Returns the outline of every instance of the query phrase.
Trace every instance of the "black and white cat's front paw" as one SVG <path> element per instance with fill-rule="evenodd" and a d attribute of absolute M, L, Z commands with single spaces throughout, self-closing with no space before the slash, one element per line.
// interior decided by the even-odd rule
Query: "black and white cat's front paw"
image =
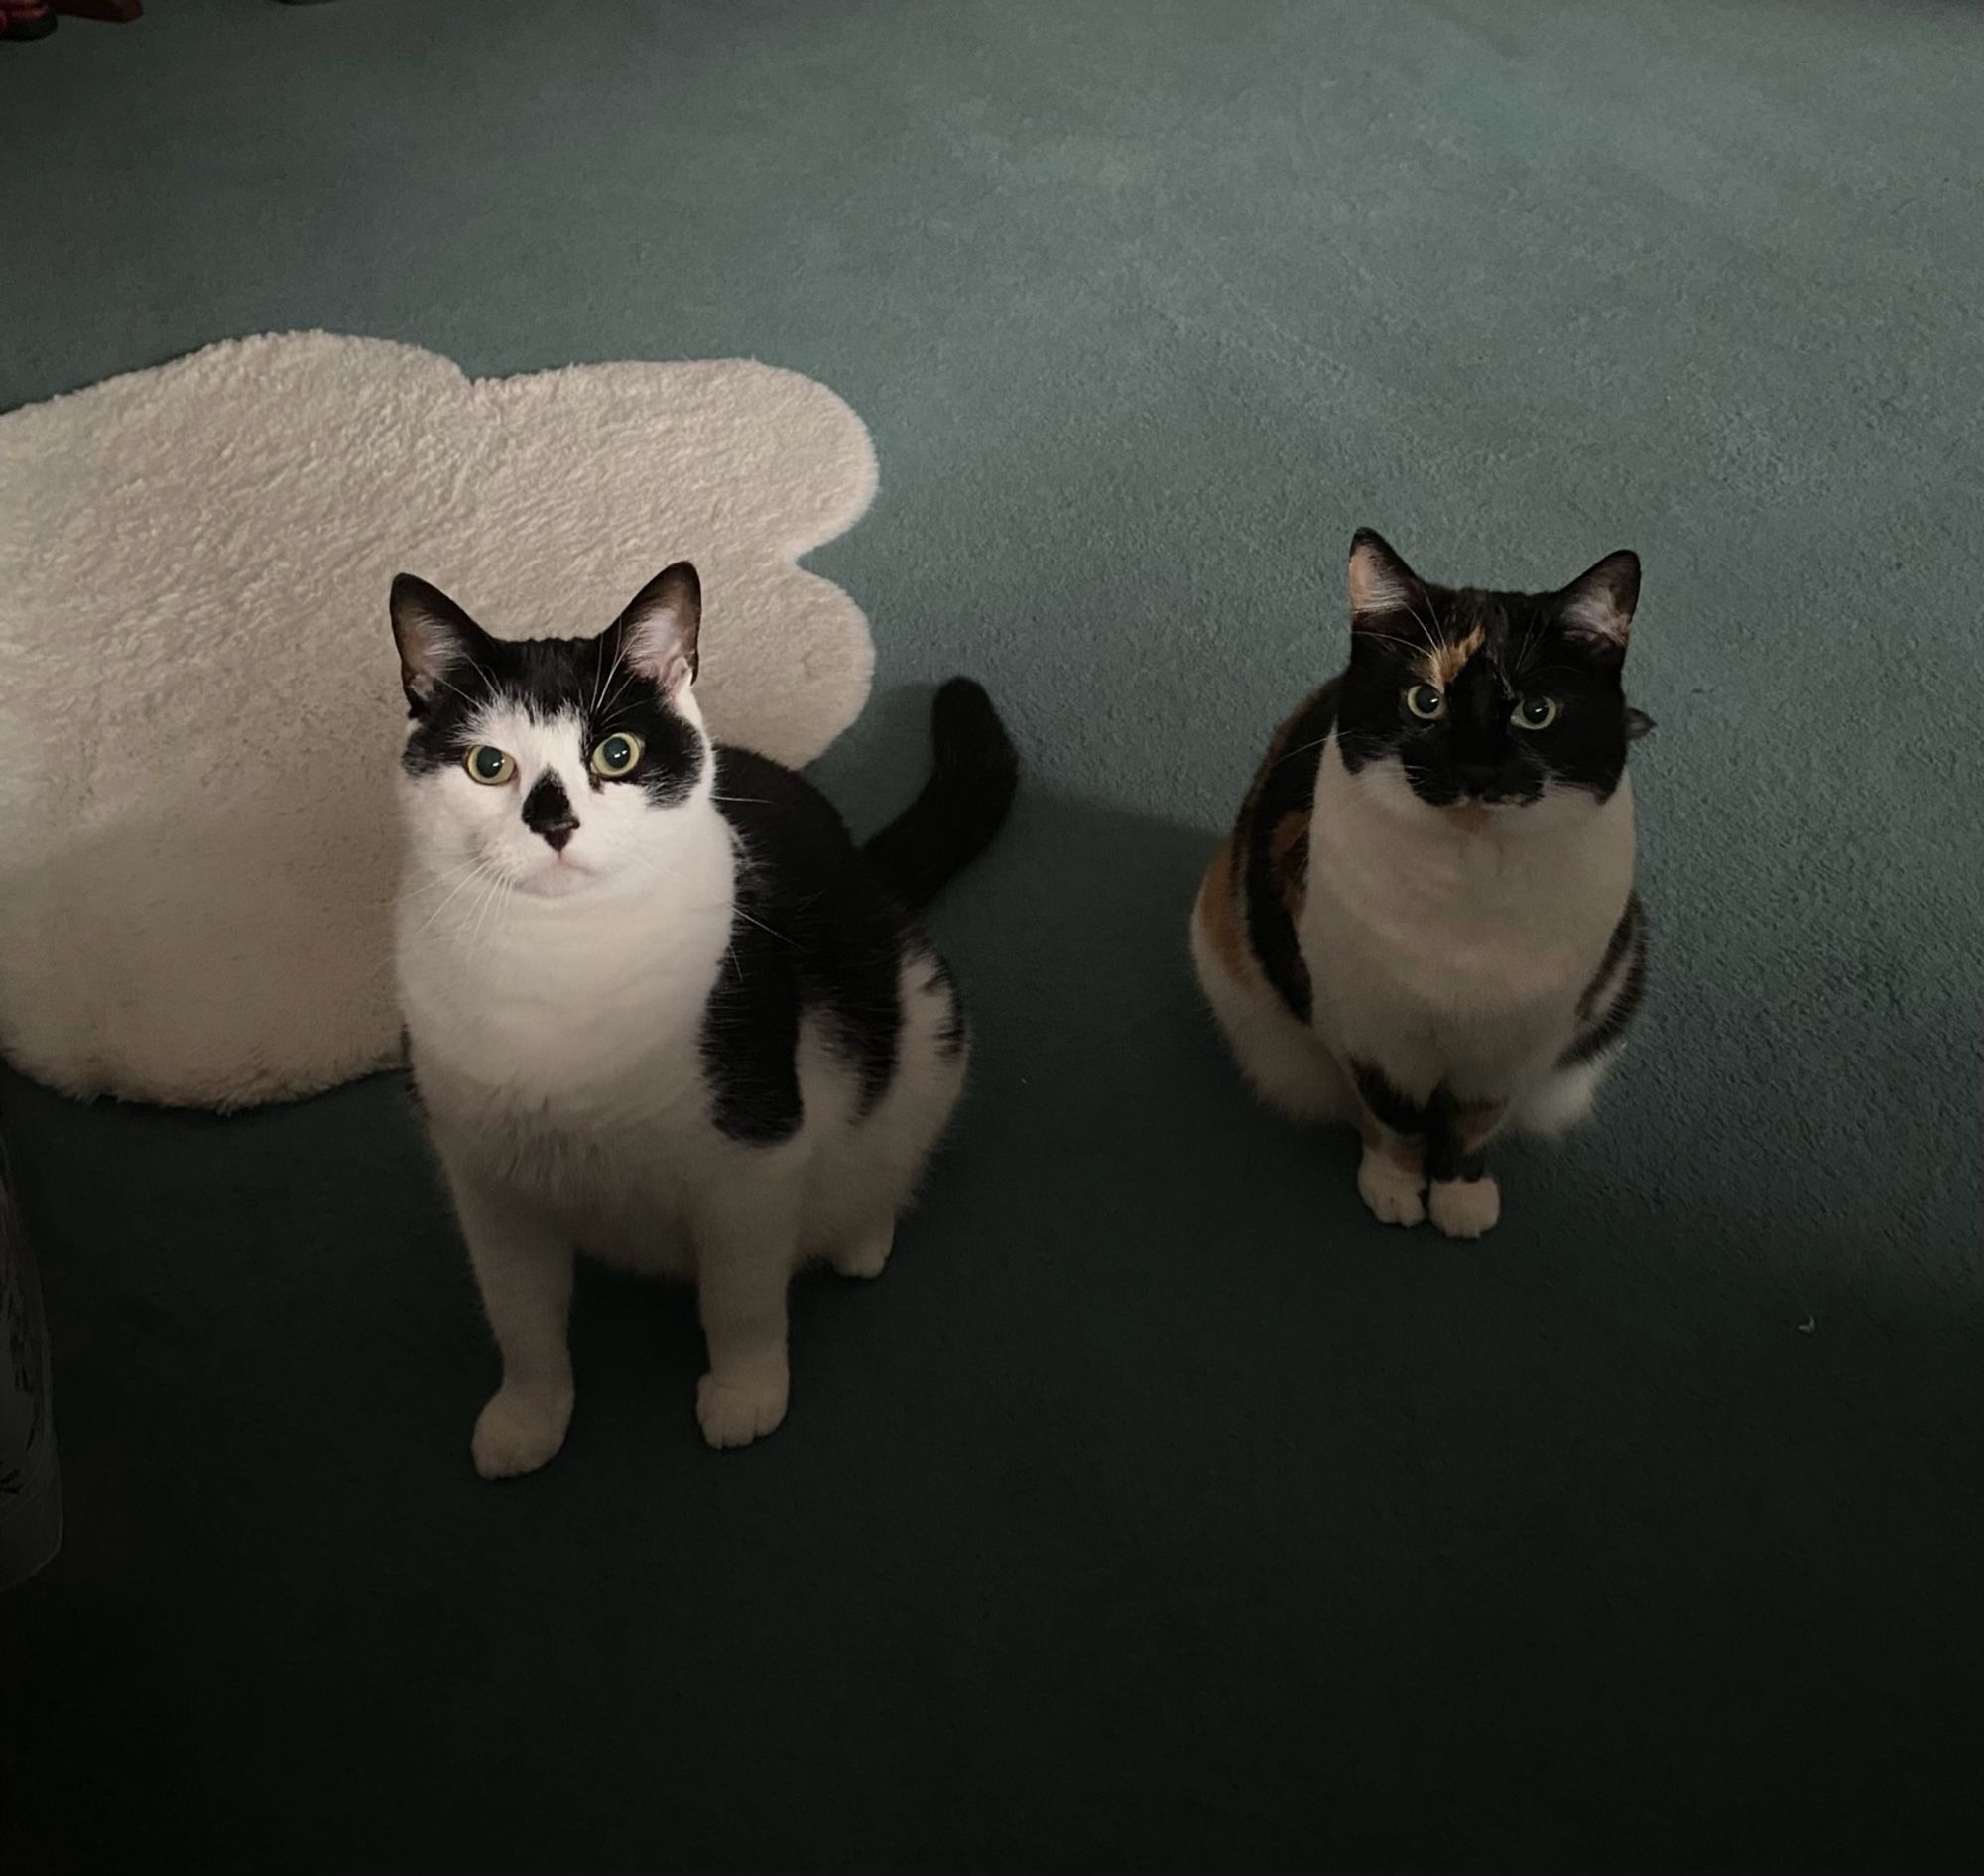
<path fill-rule="evenodd" d="M 785 1418 L 789 1396 L 789 1368 L 783 1353 L 773 1362 L 738 1364 L 703 1374 L 697 1388 L 697 1418 L 706 1443 L 715 1449 L 741 1447 L 774 1431 Z"/>
<path fill-rule="evenodd" d="M 486 1480 L 524 1475 L 541 1468 L 561 1449 L 574 1402 L 571 1389 L 535 1389 L 505 1385 L 485 1404 L 476 1422 L 470 1449 L 477 1472 Z"/>
<path fill-rule="evenodd" d="M 1449 1238 L 1478 1239 L 1497 1224 L 1500 1214 L 1499 1187 L 1491 1176 L 1483 1175 L 1477 1178 L 1434 1181 L 1427 1193 L 1427 1212 L 1436 1228 Z"/>

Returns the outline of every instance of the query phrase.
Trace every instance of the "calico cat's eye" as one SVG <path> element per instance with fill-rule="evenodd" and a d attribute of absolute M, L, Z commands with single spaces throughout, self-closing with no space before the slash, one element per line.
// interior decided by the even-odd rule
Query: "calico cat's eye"
<path fill-rule="evenodd" d="M 1532 695 L 1520 698 L 1512 714 L 1511 720 L 1515 727 L 1530 731 L 1539 731 L 1549 727 L 1557 717 L 1560 707 L 1556 699 L 1542 695 Z"/>
<path fill-rule="evenodd" d="M 1425 721 L 1435 721 L 1445 713 L 1446 701 L 1441 691 L 1430 684 L 1421 683 L 1409 688 L 1404 694 L 1405 705 L 1413 715 Z"/>
<path fill-rule="evenodd" d="M 643 752 L 643 743 L 639 737 L 624 733 L 616 733 L 605 738 L 594 747 L 589 758 L 591 769 L 602 778 L 613 779 L 624 777 L 635 768 Z"/>
<path fill-rule="evenodd" d="M 489 745 L 477 745 L 468 750 L 463 760 L 463 766 L 473 780 L 487 786 L 496 786 L 507 782 L 516 773 L 515 759 L 506 752 Z"/>

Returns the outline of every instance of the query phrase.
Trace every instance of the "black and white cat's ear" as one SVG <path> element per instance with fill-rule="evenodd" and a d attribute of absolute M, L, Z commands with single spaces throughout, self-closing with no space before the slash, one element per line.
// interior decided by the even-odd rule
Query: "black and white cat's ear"
<path fill-rule="evenodd" d="M 1372 529 L 1359 529 L 1353 538 L 1349 554 L 1348 584 L 1353 629 L 1379 621 L 1392 613 L 1415 610 L 1420 604 L 1423 582 L 1394 549 Z"/>
<path fill-rule="evenodd" d="M 693 564 L 684 561 L 671 563 L 636 595 L 610 629 L 619 639 L 619 656 L 632 668 L 648 677 L 669 697 L 694 682 L 698 669 L 698 644 L 701 602 L 699 577 Z"/>
<path fill-rule="evenodd" d="M 487 635 L 459 605 L 433 584 L 403 572 L 392 583 L 389 604 L 392 626 L 400 656 L 402 684 L 413 714 L 421 714 L 448 683 L 447 672 L 458 666 L 474 666 Z"/>
<path fill-rule="evenodd" d="M 1624 655 L 1640 588 L 1641 570 L 1638 555 L 1622 549 L 1606 556 L 1556 594 L 1559 616 L 1570 632 L 1600 648 L 1611 648 Z"/>

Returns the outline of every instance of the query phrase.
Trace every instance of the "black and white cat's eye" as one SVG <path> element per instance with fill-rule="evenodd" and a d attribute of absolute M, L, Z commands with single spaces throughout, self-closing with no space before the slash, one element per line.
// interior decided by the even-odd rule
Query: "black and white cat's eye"
<path fill-rule="evenodd" d="M 1530 731 L 1540 731 L 1548 727 L 1556 719 L 1560 707 L 1556 699 L 1542 695 L 1531 695 L 1520 698 L 1511 714 L 1511 722 L 1517 728 Z"/>
<path fill-rule="evenodd" d="M 594 773 L 605 779 L 616 779 L 628 775 L 638 764 L 644 749 L 642 739 L 631 734 L 617 733 L 601 740 L 591 751 L 589 763 Z"/>
<path fill-rule="evenodd" d="M 1445 714 L 1446 701 L 1442 692 L 1431 685 L 1421 682 L 1408 688 L 1404 693 L 1405 706 L 1415 716 L 1426 721 L 1435 721 Z"/>
<path fill-rule="evenodd" d="M 463 767 L 473 780 L 486 786 L 497 786 L 509 781 L 516 772 L 515 759 L 506 752 L 489 745 L 476 745 L 468 750 L 463 759 Z"/>

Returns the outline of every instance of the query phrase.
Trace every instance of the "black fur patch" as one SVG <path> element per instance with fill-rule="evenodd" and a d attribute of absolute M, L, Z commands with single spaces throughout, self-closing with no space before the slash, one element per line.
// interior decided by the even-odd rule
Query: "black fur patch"
<path fill-rule="evenodd" d="M 955 1058 L 967 1040 L 969 1027 L 960 992 L 953 976 L 943 959 L 932 951 L 927 957 L 930 970 L 929 986 L 931 991 L 939 993 L 947 1000 L 946 1013 L 936 1035 L 936 1045 L 940 1055 L 946 1060 Z"/>
<path fill-rule="evenodd" d="M 1351 1064 L 1353 1080 L 1359 1094 L 1372 1115 L 1393 1133 L 1417 1137 L 1426 1131 L 1428 1110 L 1400 1091 L 1375 1064 L 1354 1060 Z"/>
<path fill-rule="evenodd" d="M 528 790 L 522 806 L 522 818 L 527 828 L 549 839 L 560 834 L 568 834 L 578 823 L 563 785 L 556 773 L 546 771 Z"/>
<path fill-rule="evenodd" d="M 480 712 L 491 705 L 516 704 L 544 721 L 569 709 L 578 715 L 581 758 L 608 735 L 627 734 L 641 738 L 643 755 L 632 771 L 609 782 L 587 770 L 591 789 L 636 784 L 661 808 L 680 802 L 692 790 L 702 771 L 706 744 L 696 728 L 671 706 L 654 684 L 621 661 L 618 633 L 613 627 L 591 639 L 499 640 L 473 627 L 459 634 L 460 654 L 425 701 L 410 697 L 411 726 L 402 764 L 411 775 L 433 774 L 462 760 L 477 739 L 472 726 Z"/>
<path fill-rule="evenodd" d="M 857 1077 L 862 1113 L 871 1111 L 895 1077 L 902 1025 L 900 965 L 915 932 L 908 916 L 874 877 L 832 806 L 805 779 L 762 756 L 726 747 L 716 753 L 716 803 L 737 836 L 739 866 L 732 942 L 706 1013 L 703 1035 L 704 1069 L 720 1129 L 738 1139 L 770 1144 L 791 1136 L 803 1119 L 795 1059 L 802 1014 L 818 1012 L 833 1050 Z"/>
<path fill-rule="evenodd" d="M 1582 788 L 1603 801 L 1617 788 L 1636 723 L 1622 691 L 1622 650 L 1566 623 L 1561 594 L 1454 589 L 1414 581 L 1411 607 L 1358 618 L 1339 707 L 1339 747 L 1348 770 L 1396 755 L 1415 794 L 1431 806 L 1450 806 L 1470 800 L 1534 803 L 1550 787 Z M 1428 679 L 1427 666 L 1471 645 L 1464 662 L 1441 685 L 1446 708 L 1437 720 L 1424 721 L 1406 706 L 1407 691 Z M 1525 697 L 1549 697 L 1558 705 L 1554 722 L 1536 730 L 1517 727 L 1513 714 Z"/>
<path fill-rule="evenodd" d="M 1422 1105 L 1399 1090 L 1374 1063 L 1352 1062 L 1352 1077 L 1360 1098 L 1373 1116 L 1392 1133 L 1422 1141 L 1424 1173 L 1428 1182 L 1475 1181 L 1485 1176 L 1485 1152 L 1465 1147 L 1467 1118 L 1480 1112 L 1458 1101 L 1443 1083 Z"/>
<path fill-rule="evenodd" d="M 1290 907 L 1290 890 L 1306 884 L 1307 843 L 1277 843 L 1277 833 L 1290 815 L 1310 813 L 1323 747 L 1335 723 L 1341 679 L 1323 686 L 1282 726 L 1242 809 L 1236 842 L 1242 868 L 1242 895 L 1250 946 L 1267 980 L 1301 1022 L 1311 1020 L 1312 987 Z"/>
<path fill-rule="evenodd" d="M 1578 1007 L 1579 1032 L 1558 1060 L 1558 1067 L 1566 1069 L 1588 1063 L 1618 1043 L 1636 1015 L 1645 995 L 1647 968 L 1647 924 L 1637 895 L 1631 896 L 1613 933 L 1598 970 L 1582 995 Z"/>
<path fill-rule="evenodd" d="M 1476 1181 L 1485 1174 L 1485 1155 L 1479 1151 L 1463 1151 L 1459 1104 L 1442 1084 L 1429 1099 L 1425 1110 L 1425 1171 L 1429 1182 Z"/>
<path fill-rule="evenodd" d="M 987 847 L 1005 821 L 1017 788 L 1019 755 L 987 692 L 975 681 L 955 677 L 938 688 L 931 704 L 932 771 L 924 789 L 904 813 L 873 836 L 863 848 L 874 874 L 914 911 L 928 906 L 945 884 Z"/>

